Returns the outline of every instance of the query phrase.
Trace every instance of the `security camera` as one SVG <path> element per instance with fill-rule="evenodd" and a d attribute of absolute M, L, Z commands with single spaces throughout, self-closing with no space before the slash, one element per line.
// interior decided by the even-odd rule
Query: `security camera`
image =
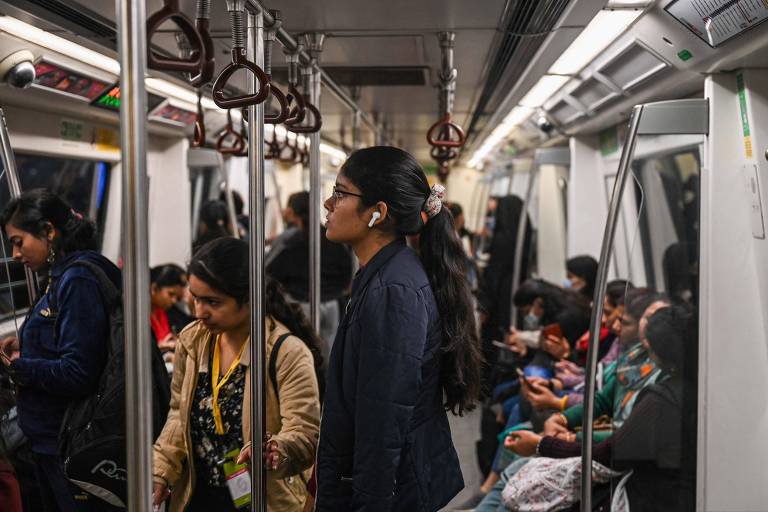
<path fill-rule="evenodd" d="M 548 135 L 554 130 L 554 126 L 544 114 L 540 114 L 536 120 L 536 125 L 544 134 Z"/>
<path fill-rule="evenodd" d="M 36 75 L 34 64 L 35 57 L 33 53 L 27 50 L 19 50 L 9 55 L 0 61 L 0 78 L 12 87 L 22 89 L 27 88 L 34 82 Z"/>

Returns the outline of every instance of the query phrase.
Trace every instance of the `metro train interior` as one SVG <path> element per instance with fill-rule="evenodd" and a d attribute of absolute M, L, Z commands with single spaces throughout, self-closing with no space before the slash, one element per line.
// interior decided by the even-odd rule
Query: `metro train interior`
<path fill-rule="evenodd" d="M 465 486 L 441 511 L 570 510 L 768 512 L 768 246 L 763 203 L 768 200 L 768 33 L 766 0 L 331 0 L 113 0 L 0 0 L 0 211 L 29 191 L 43 188 L 66 201 L 75 216 L 96 222 L 98 252 L 121 269 L 125 333 L 126 452 L 104 473 L 121 491 L 100 491 L 69 476 L 81 510 L 161 510 L 153 490 L 152 387 L 149 382 L 150 341 L 169 334 L 170 345 L 159 344 L 170 376 L 174 370 L 174 338 L 184 326 L 155 324 L 154 269 L 174 264 L 182 273 L 180 287 L 166 306 L 194 318 L 196 298 L 188 306 L 187 268 L 196 250 L 215 237 L 236 237 L 249 243 L 251 339 L 264 341 L 265 274 L 281 282 L 292 300 L 301 303 L 328 359 L 358 265 L 352 251 L 326 252 L 322 226 L 345 162 L 356 150 L 391 145 L 413 154 L 432 185 L 444 186 L 443 208 L 450 207 L 464 251 L 483 357 L 483 391 L 474 410 L 448 419 Z M 15 402 L 18 385 L 8 364 L 0 368 L 0 511 L 57 510 L 40 501 L 38 460 Z M 24 327 L 54 276 L 25 267 L 11 232 L 3 226 L 0 274 L 0 339 L 21 338 L 15 357 L 24 358 Z M 258 464 L 251 466 L 247 501 L 234 501 L 239 509 L 278 512 L 313 510 L 310 464 L 284 484 L 300 496 L 298 509 L 269 500 L 273 476 Z M 253 445 L 263 457 L 270 377 L 263 344 L 253 344 Z M 299 263 L 279 253 L 296 229 L 307 233 Z M 340 286 L 325 266 L 350 258 Z M 276 267 L 298 280 L 282 282 Z"/>

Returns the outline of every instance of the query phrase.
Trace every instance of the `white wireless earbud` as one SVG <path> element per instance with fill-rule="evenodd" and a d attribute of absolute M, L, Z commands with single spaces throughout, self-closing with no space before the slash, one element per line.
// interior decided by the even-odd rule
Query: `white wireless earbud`
<path fill-rule="evenodd" d="M 373 227 L 377 219 L 381 218 L 381 213 L 377 211 L 373 211 L 371 219 L 369 223 L 368 222 L 368 227 L 371 228 Z"/>

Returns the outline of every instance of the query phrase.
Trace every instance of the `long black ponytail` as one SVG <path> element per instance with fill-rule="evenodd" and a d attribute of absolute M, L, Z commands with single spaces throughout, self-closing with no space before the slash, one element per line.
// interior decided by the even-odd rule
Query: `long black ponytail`
<path fill-rule="evenodd" d="M 440 314 L 443 334 L 441 380 L 445 395 L 444 408 L 459 416 L 474 408 L 481 391 L 481 352 L 470 288 L 467 278 L 467 259 L 455 230 L 452 215 L 446 206 L 429 217 L 424 210 L 431 193 L 430 186 L 420 165 L 410 154 L 397 148 L 380 146 L 363 149 L 353 153 L 340 171 L 361 190 L 363 206 L 368 207 L 382 201 L 388 205 L 388 220 L 382 224 L 382 228 L 394 231 L 399 235 L 420 234 L 420 257 L 430 283 Z"/>

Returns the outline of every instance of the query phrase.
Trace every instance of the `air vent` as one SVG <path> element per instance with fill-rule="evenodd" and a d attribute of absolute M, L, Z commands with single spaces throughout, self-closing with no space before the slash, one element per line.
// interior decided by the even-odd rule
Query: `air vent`
<path fill-rule="evenodd" d="M 644 81 L 670 67 L 668 63 L 636 40 L 631 42 L 598 69 L 599 73 L 607 78 L 624 91 L 631 89 Z"/>
<path fill-rule="evenodd" d="M 103 17 L 87 8 L 74 2 L 63 2 L 59 0 L 16 0 L 15 5 L 23 10 L 41 18 L 71 30 L 77 34 L 90 39 L 99 39 L 103 42 L 115 49 L 116 45 L 116 31 L 114 22 Z"/>
<path fill-rule="evenodd" d="M 583 113 L 565 100 L 562 99 L 546 111 L 549 115 L 562 125 L 565 125 L 570 123 L 583 116 Z"/>
<path fill-rule="evenodd" d="M 612 91 L 609 87 L 592 77 L 590 77 L 580 84 L 568 94 L 584 105 L 591 111 L 595 110 L 609 101 L 619 96 L 618 93 Z"/>
<path fill-rule="evenodd" d="M 324 67 L 324 69 L 334 81 L 343 86 L 427 86 L 428 68 L 423 66 L 387 66 L 385 67 Z"/>

